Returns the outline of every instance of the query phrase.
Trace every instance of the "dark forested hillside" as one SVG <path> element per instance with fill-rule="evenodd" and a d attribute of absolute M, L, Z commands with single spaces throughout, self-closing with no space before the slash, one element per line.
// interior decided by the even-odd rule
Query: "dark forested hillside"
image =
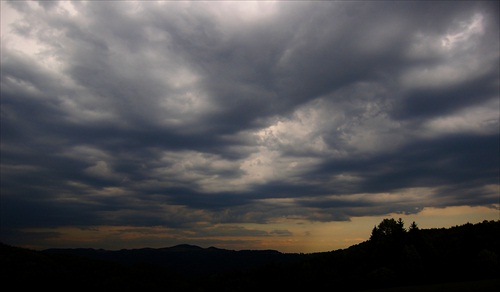
<path fill-rule="evenodd" d="M 498 278 L 500 274 L 498 259 L 500 248 L 500 221 L 486 221 L 476 224 L 467 224 L 446 229 L 421 229 L 414 223 L 406 230 L 401 220 L 385 219 L 375 227 L 369 240 L 346 249 L 329 252 L 301 263 L 297 274 L 308 275 L 310 283 L 324 283 L 320 286 L 327 288 L 334 287 L 346 290 L 353 290 L 449 282 Z M 331 279 L 324 282 L 320 279 Z"/>
<path fill-rule="evenodd" d="M 0 258 L 2 270 L 2 282 L 5 286 L 12 285 L 19 288 L 35 285 L 39 288 L 45 287 L 57 290 L 65 290 L 74 288 L 137 291 L 252 291 L 263 287 L 281 289 L 328 289 L 334 291 L 354 291 L 395 287 L 469 281 L 478 281 L 482 283 L 481 289 L 494 291 L 499 287 L 500 221 L 486 221 L 476 224 L 467 224 L 446 229 L 419 229 L 415 222 L 405 229 L 403 220 L 385 219 L 378 225 L 374 227 L 369 240 L 345 249 L 313 254 L 287 254 L 274 251 L 236 251 L 187 245 L 156 249 L 143 249 L 112 251 L 89 249 L 54 249 L 42 251 L 34 251 L 0 244 Z M 462 287 L 458 284 L 452 287 Z"/>
<path fill-rule="evenodd" d="M 263 265 L 277 262 L 284 263 L 290 263 L 301 259 L 304 257 L 297 254 L 286 254 L 271 250 L 244 250 L 238 251 L 215 248 L 216 247 L 203 248 L 196 246 L 183 244 L 171 247 L 155 249 L 150 248 L 126 250 L 112 251 L 89 249 L 53 249 L 42 251 L 46 254 L 61 255 L 68 254 L 100 260 L 104 260 L 127 265 L 147 264 L 153 266 L 172 270 L 179 274 L 191 276 L 202 276 L 218 274 L 237 270 L 240 271 L 247 271 Z"/>

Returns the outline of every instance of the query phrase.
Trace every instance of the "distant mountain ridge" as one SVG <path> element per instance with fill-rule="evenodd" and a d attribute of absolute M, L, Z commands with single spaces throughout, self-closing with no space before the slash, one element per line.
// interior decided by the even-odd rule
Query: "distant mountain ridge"
<path fill-rule="evenodd" d="M 47 254 L 67 254 L 101 260 L 110 261 L 122 264 L 134 265 L 139 264 L 145 264 L 174 270 L 179 273 L 201 275 L 209 273 L 218 273 L 237 270 L 246 270 L 253 269 L 259 266 L 275 263 L 288 263 L 304 258 L 297 254 L 285 254 L 275 250 L 230 250 L 213 247 L 203 248 L 195 245 L 185 244 L 179 244 L 172 247 L 110 250 L 86 248 L 64 249 L 51 249 L 43 250 L 42 253 Z"/>
<path fill-rule="evenodd" d="M 203 250 L 203 248 L 195 245 L 185 244 L 181 244 L 173 246 L 169 247 L 161 248 L 159 248 L 163 250 L 174 251 L 188 251 Z"/>

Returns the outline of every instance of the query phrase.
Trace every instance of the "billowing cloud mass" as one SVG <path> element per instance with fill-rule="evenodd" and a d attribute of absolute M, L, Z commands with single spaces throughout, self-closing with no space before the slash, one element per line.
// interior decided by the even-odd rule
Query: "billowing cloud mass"
<path fill-rule="evenodd" d="M 2 241 L 24 244 L 41 244 L 44 240 L 70 238 L 78 230 L 106 234 L 106 241 L 119 240 L 117 247 L 141 237 L 184 240 L 203 239 L 214 243 L 266 237 L 293 238 L 293 231 L 274 224 L 343 221 L 358 217 L 392 214 L 417 214 L 425 208 L 443 208 L 453 206 L 481 206 L 494 209 L 499 207 L 499 5 L 497 1 L 421 2 L 191 2 L 119 1 L 33 2 L 15 1 L 2 4 L 1 77 L 1 220 Z"/>

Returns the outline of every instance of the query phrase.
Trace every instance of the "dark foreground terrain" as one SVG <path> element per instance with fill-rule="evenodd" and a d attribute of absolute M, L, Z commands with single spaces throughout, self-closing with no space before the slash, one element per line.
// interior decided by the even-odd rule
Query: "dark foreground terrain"
<path fill-rule="evenodd" d="M 259 289 L 283 291 L 287 289 L 298 290 L 361 291 L 375 289 L 379 291 L 497 291 L 500 286 L 500 272 L 498 256 L 500 252 L 500 221 L 486 221 L 476 224 L 467 224 L 446 229 L 420 229 L 413 223 L 407 230 L 401 220 L 385 219 L 373 229 L 369 240 L 345 249 L 313 254 L 288 254 L 270 250 L 258 251 L 239 251 L 183 245 L 157 249 L 139 249 L 112 251 L 92 249 L 54 249 L 36 251 L 0 244 L 1 281 L 4 287 L 13 287 L 17 290 L 34 286 L 38 289 L 47 288 L 58 291 L 98 289 L 102 291 L 255 291 Z"/>

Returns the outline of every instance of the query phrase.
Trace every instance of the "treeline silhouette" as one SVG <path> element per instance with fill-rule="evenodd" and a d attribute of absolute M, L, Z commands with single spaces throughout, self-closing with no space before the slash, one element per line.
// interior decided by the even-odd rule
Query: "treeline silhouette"
<path fill-rule="evenodd" d="M 465 281 L 474 281 L 474 291 L 496 291 L 499 287 L 500 221 L 485 221 L 475 224 L 470 223 L 446 229 L 420 229 L 414 221 L 407 229 L 402 220 L 385 219 L 373 229 L 369 240 L 345 249 L 321 253 L 303 254 L 282 253 L 270 250 L 262 251 L 234 251 L 211 247 L 205 248 L 189 245 L 180 245 L 168 248 L 111 251 L 92 249 L 55 249 L 36 251 L 0 244 L 1 275 L 3 286 L 18 289 L 34 287 L 56 290 L 81 290 L 96 289 L 110 291 L 253 291 L 258 289 L 281 290 L 319 289 L 333 291 L 355 291 L 426 285 L 424 291 L 433 291 L 432 286 L 441 283 L 461 283 Z M 462 287 L 458 284 L 450 287 Z"/>

